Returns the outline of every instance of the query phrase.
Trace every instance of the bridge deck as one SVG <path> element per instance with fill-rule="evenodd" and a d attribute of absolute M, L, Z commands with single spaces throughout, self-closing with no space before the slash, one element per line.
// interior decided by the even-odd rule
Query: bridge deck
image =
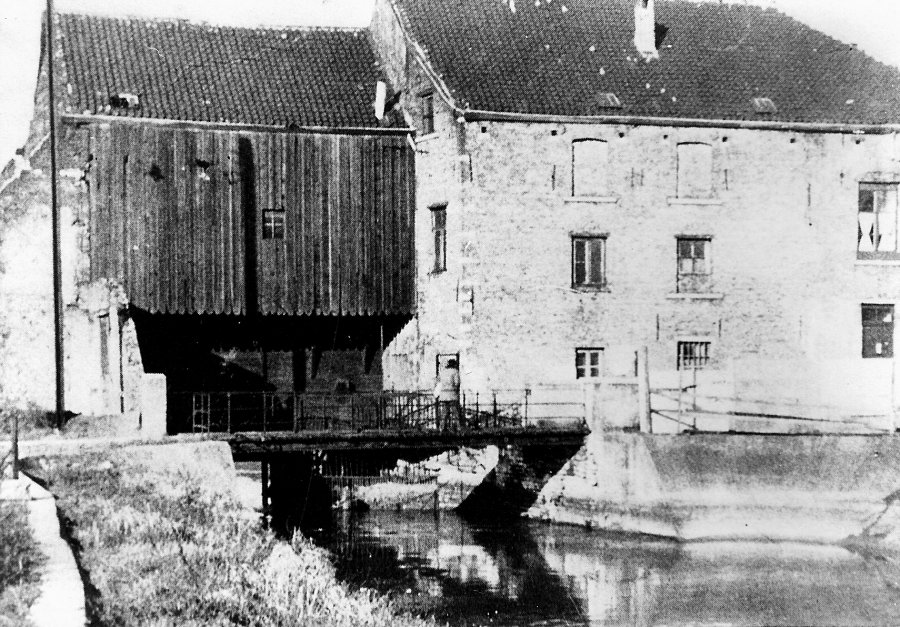
<path fill-rule="evenodd" d="M 568 426 L 548 427 L 507 427 L 460 431 L 398 430 L 363 431 L 283 431 L 226 433 L 212 434 L 213 438 L 226 440 L 230 443 L 236 460 L 256 459 L 278 453 L 325 451 L 356 451 L 386 449 L 401 450 L 440 450 L 462 446 L 475 447 L 510 444 L 555 446 L 580 444 L 589 431 L 585 424 L 573 424 Z"/>

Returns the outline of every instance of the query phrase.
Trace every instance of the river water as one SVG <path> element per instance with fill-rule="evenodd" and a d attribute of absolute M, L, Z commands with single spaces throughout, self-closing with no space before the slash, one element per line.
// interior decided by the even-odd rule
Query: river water
<path fill-rule="evenodd" d="M 587 625 L 833 625 L 900 625 L 900 572 L 879 559 L 865 558 L 837 546 L 779 543 L 717 542 L 684 544 L 668 541 L 607 534 L 575 527 L 518 520 L 466 519 L 452 512 L 374 512 L 335 514 L 331 527 L 305 532 L 333 553 L 339 577 L 355 586 L 364 586 L 391 595 L 410 610 L 456 626 Z"/>

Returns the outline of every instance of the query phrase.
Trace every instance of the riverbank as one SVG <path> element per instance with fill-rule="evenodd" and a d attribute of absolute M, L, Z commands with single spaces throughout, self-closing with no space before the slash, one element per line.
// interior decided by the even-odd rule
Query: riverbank
<path fill-rule="evenodd" d="M 28 467 L 54 493 L 84 579 L 88 616 L 94 625 L 151 625 L 176 623 L 180 625 L 322 625 L 423 626 L 431 623 L 398 612 L 389 600 L 363 588 L 355 592 L 337 581 L 328 554 L 298 535 L 290 545 L 261 528 L 253 512 L 242 508 L 230 491 L 235 472 L 227 445 L 218 443 L 125 446 L 107 451 L 28 459 Z"/>

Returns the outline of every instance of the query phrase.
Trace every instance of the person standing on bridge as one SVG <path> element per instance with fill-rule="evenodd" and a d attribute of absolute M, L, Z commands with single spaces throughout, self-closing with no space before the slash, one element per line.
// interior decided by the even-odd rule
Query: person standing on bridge
<path fill-rule="evenodd" d="M 454 358 L 447 361 L 446 366 L 440 369 L 435 387 L 434 394 L 437 407 L 436 426 L 439 430 L 443 421 L 443 429 L 447 430 L 452 426 L 464 426 L 460 410 L 460 383 L 458 363 Z"/>

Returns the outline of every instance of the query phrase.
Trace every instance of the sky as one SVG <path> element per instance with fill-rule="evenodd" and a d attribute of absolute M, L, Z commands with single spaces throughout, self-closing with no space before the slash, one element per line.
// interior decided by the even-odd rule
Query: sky
<path fill-rule="evenodd" d="M 174 17 L 220 24 L 247 25 L 312 25 L 363 26 L 368 23 L 373 0 L 145 0 L 54 0 L 54 10 L 122 16 Z M 32 102 L 38 62 L 41 12 L 46 5 L 45 0 L 0 0 L 0 92 L 0 168 L 25 141 L 32 110 Z M 746 3 L 774 7 L 842 41 L 855 44 L 878 60 L 900 67 L 900 38 L 895 34 L 900 28 L 900 0 L 750 0 Z"/>

